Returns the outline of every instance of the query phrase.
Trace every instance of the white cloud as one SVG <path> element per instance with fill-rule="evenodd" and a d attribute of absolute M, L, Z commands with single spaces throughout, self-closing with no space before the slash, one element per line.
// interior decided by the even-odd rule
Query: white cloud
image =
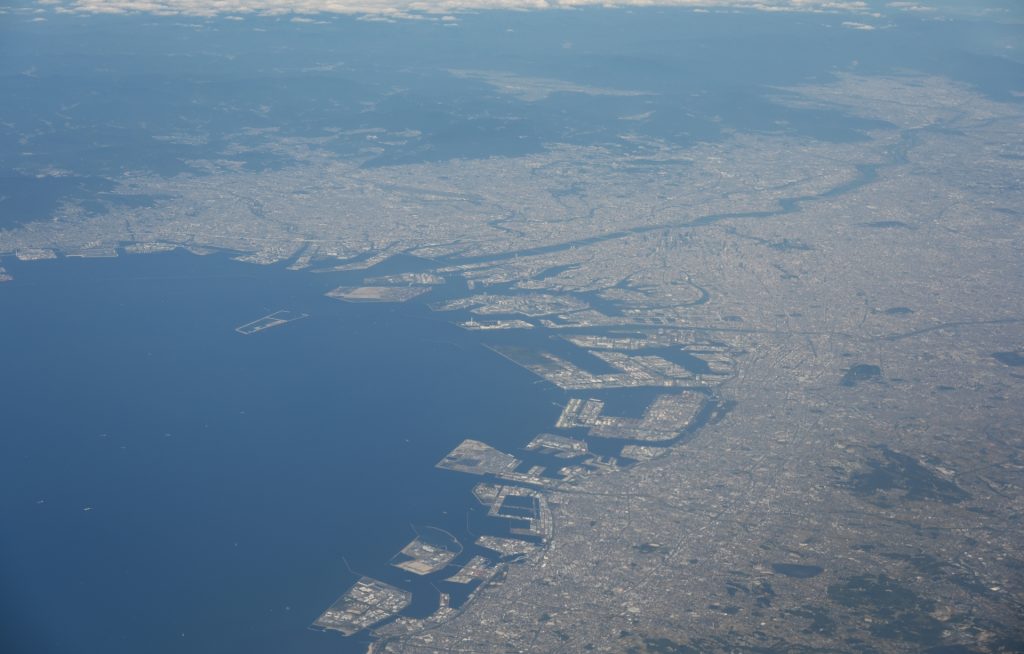
<path fill-rule="evenodd" d="M 928 6 L 913 2 L 899 1 L 891 2 L 886 6 L 903 11 L 926 12 L 934 11 L 933 7 Z"/>
<path fill-rule="evenodd" d="M 868 7 L 864 0 L 36 0 L 41 4 L 54 5 L 58 8 L 83 13 L 111 14 L 126 13 L 150 13 L 162 15 L 183 15 L 207 17 L 226 15 L 238 16 L 243 14 L 280 15 L 350 14 L 388 18 L 410 18 L 430 14 L 448 15 L 464 11 L 494 10 L 529 10 L 562 9 L 592 6 L 619 7 L 644 6 L 689 7 L 697 9 L 720 8 L 768 11 L 823 12 L 846 12 L 867 13 Z"/>
<path fill-rule="evenodd" d="M 845 21 L 840 24 L 845 28 L 864 31 L 871 31 L 877 28 L 873 25 L 860 22 L 849 21 Z"/>

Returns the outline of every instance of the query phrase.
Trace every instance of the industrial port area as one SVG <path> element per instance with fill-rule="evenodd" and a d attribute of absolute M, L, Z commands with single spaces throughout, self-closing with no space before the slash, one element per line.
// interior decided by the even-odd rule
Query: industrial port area
<path fill-rule="evenodd" d="M 523 447 L 523 452 L 542 456 L 549 466 L 526 463 L 516 455 L 470 437 L 464 440 L 435 464 L 437 469 L 485 478 L 473 487 L 473 495 L 495 524 L 505 524 L 506 536 L 480 535 L 473 544 L 488 554 L 475 554 L 461 565 L 454 564 L 464 547 L 453 534 L 434 527 L 426 527 L 389 562 L 392 566 L 419 576 L 433 575 L 438 584 L 474 585 L 470 598 L 489 583 L 497 582 L 509 565 L 544 551 L 555 535 L 555 518 L 549 500 L 550 492 L 564 486 L 573 487 L 592 474 L 613 473 L 659 455 L 683 434 L 691 434 L 707 420 L 717 400 L 704 382 L 662 357 L 644 353 L 652 349 L 677 351 L 693 361 L 706 362 L 685 351 L 684 345 L 650 337 L 630 340 L 588 337 L 565 338 L 565 343 L 598 354 L 624 371 L 623 375 L 604 377 L 594 389 L 650 388 L 650 399 L 638 418 L 609 415 L 602 399 L 569 397 L 551 431 L 535 435 Z M 441 592 L 439 610 L 425 620 L 397 617 L 402 609 L 388 583 L 364 577 L 313 622 L 313 627 L 333 629 L 347 636 L 391 621 L 390 630 L 418 628 L 459 612 L 449 593 Z M 549 297 L 531 296 L 500 304 L 513 315 L 530 316 L 545 313 L 553 304 Z M 555 383 L 544 370 L 520 361 L 531 353 L 523 347 L 520 360 L 495 346 L 491 348 L 560 388 L 577 385 Z M 616 442 L 622 453 L 617 457 L 593 453 L 587 439 Z M 450 302 L 434 307 L 435 311 L 478 310 L 479 302 Z M 713 348 L 714 360 L 730 371 L 734 368 L 726 348 Z M 497 330 L 535 326 L 516 317 L 498 321 Z M 676 381 L 688 379 L 692 387 L 665 394 L 669 374 Z M 584 379 L 584 387 L 598 377 L 575 365 L 568 374 Z M 561 307 L 587 308 L 567 301 Z M 398 297 L 385 292 L 380 297 Z"/>
<path fill-rule="evenodd" d="M 364 577 L 348 590 L 313 623 L 313 628 L 336 631 L 348 637 L 386 619 L 397 615 L 411 603 L 411 593 L 382 582 Z"/>

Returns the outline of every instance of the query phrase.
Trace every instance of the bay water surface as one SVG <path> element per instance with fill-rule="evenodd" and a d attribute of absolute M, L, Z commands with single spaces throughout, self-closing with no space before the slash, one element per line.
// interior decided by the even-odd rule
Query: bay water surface
<path fill-rule="evenodd" d="M 432 466 L 464 438 L 477 438 L 511 453 L 554 424 L 563 395 L 483 346 L 481 335 L 454 327 L 451 314 L 431 313 L 426 296 L 403 304 L 351 304 L 325 298 L 325 290 L 388 270 L 319 274 L 237 263 L 222 255 L 201 257 L 182 252 L 103 259 L 4 262 L 16 281 L 0 285 L 0 566 L 0 625 L 6 652 L 195 652 L 364 652 L 366 637 L 346 639 L 306 627 L 363 573 L 415 591 L 410 613 L 423 616 L 437 607 L 437 576 L 421 580 L 386 564 L 415 534 L 413 526 L 438 526 L 458 536 L 471 556 L 472 533 L 488 529 L 486 521 L 472 520 L 474 478 Z M 310 317 L 248 336 L 233 328 L 280 309 L 308 313 Z"/>

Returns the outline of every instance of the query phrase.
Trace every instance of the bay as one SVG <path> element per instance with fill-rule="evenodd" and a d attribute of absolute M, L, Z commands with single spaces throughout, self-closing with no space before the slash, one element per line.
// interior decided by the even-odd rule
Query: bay
<path fill-rule="evenodd" d="M 349 304 L 323 297 L 330 288 L 417 262 L 391 262 L 369 272 L 316 274 L 239 263 L 221 255 L 201 257 L 179 251 L 166 254 L 4 263 L 17 280 L 0 286 L 0 431 L 0 589 L 0 625 L 16 651 L 213 652 L 365 651 L 367 640 L 311 631 L 307 626 L 363 573 L 414 590 L 413 616 L 436 608 L 437 589 L 386 564 L 422 524 L 445 528 L 467 545 L 487 521 L 471 520 L 473 477 L 435 469 L 432 465 L 464 438 L 477 438 L 512 453 L 555 422 L 563 395 L 482 346 L 480 335 L 454 327 L 451 314 L 433 314 L 426 306 L 438 293 L 401 304 Z M 284 308 L 310 317 L 248 336 L 233 328 Z"/>

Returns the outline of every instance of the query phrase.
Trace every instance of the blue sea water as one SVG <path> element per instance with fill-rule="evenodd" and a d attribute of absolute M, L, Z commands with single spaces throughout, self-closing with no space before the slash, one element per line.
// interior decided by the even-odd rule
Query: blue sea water
<path fill-rule="evenodd" d="M 480 334 L 462 331 L 418 300 L 403 304 L 346 304 L 323 297 L 322 292 L 363 275 L 313 274 L 178 253 L 95 260 L 67 259 L 27 263 L 5 262 L 17 281 L 0 285 L 0 578 L 0 641 L 5 652 L 364 652 L 367 640 L 308 630 L 309 624 L 358 577 L 352 570 L 414 589 L 413 613 L 426 614 L 436 606 L 437 590 L 386 564 L 414 535 L 412 524 L 446 528 L 468 546 L 473 477 L 433 468 L 434 463 L 465 437 L 475 437 L 512 453 L 556 420 L 561 394 L 482 346 Z M 245 337 L 233 328 L 281 308 L 308 313 L 311 317 Z M 474 517 L 473 531 L 489 528 Z"/>

